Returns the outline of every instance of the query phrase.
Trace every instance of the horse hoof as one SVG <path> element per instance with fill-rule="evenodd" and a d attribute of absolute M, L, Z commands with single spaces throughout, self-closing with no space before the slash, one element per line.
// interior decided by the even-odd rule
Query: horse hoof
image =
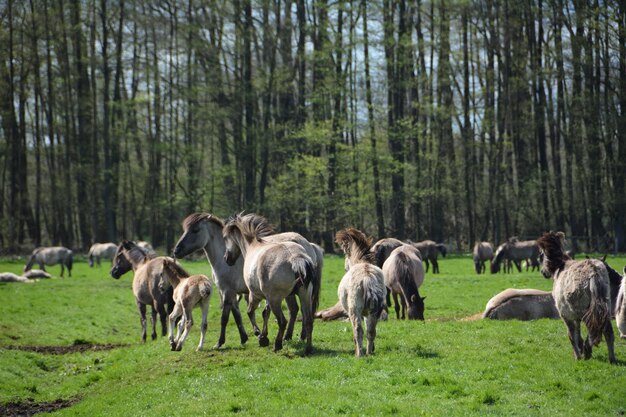
<path fill-rule="evenodd" d="M 241 335 L 241 345 L 243 345 L 247 342 L 249 338 L 247 334 L 246 335 L 245 333 Z"/>
<path fill-rule="evenodd" d="M 261 333 L 259 329 L 254 329 L 254 331 L 253 331 L 255 336 L 258 336 L 256 337 L 260 336 Z"/>
<path fill-rule="evenodd" d="M 269 346 L 269 339 L 266 337 L 259 337 L 259 344 L 261 347 L 265 347 Z"/>
<path fill-rule="evenodd" d="M 182 345 L 177 345 L 176 347 L 176 351 L 181 351 L 182 349 Z"/>
<path fill-rule="evenodd" d="M 152 340 L 156 340 L 157 339 L 157 335 L 156 334 L 152 334 L 151 337 Z"/>
<path fill-rule="evenodd" d="M 281 344 L 278 344 L 276 343 L 273 350 L 274 352 L 278 352 L 278 351 L 282 350 L 283 346 L 281 342 Z"/>

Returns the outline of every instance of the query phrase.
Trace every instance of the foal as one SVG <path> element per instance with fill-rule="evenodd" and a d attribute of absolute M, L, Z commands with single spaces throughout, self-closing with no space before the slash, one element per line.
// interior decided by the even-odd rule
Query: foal
<path fill-rule="evenodd" d="M 376 326 L 379 316 L 385 305 L 386 289 L 382 270 L 374 264 L 374 254 L 370 252 L 371 242 L 362 232 L 351 227 L 338 232 L 336 236 L 336 241 L 341 247 L 349 261 L 350 267 L 339 284 L 338 295 L 344 310 L 348 313 L 353 329 L 353 336 L 355 344 L 355 356 L 360 357 L 362 353 L 363 332 L 362 323 L 363 316 L 366 315 L 366 321 L 367 344 L 366 354 L 371 355 L 375 349 Z"/>
<path fill-rule="evenodd" d="M 207 328 L 207 320 L 210 297 L 212 292 L 212 284 L 208 277 L 200 274 L 191 276 L 180 266 L 173 261 L 168 259 L 163 259 L 162 277 L 158 285 L 160 290 L 164 293 L 171 286 L 173 289 L 173 297 L 175 304 L 173 312 L 169 316 L 169 340 L 172 351 L 180 351 L 193 323 L 192 311 L 194 307 L 200 305 L 202 313 L 201 332 L 200 342 L 196 350 L 199 351 L 203 350 L 204 340 Z M 175 322 L 182 314 L 183 318 L 179 323 L 176 338 L 173 335 L 173 329 L 175 326 Z M 184 330 L 181 336 L 181 331 L 184 326 Z"/>

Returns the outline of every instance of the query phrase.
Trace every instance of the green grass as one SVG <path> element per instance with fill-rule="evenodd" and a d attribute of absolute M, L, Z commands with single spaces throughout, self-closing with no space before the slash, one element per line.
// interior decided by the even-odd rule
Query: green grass
<path fill-rule="evenodd" d="M 508 287 L 550 289 L 551 283 L 536 272 L 476 276 L 469 257 L 449 257 L 440 261 L 441 275 L 428 274 L 420 292 L 426 297 L 426 322 L 397 321 L 379 322 L 375 356 L 355 359 L 349 322 L 315 322 L 313 357 L 303 357 L 304 344 L 292 340 L 279 354 L 258 346 L 254 337 L 242 348 L 233 321 L 229 324 L 225 349 L 213 350 L 219 332 L 219 300 L 213 294 L 205 352 L 194 352 L 199 338 L 199 315 L 182 352 L 170 352 L 166 337 L 140 344 L 140 324 L 132 293 L 130 274 L 116 281 L 108 276 L 108 267 L 90 269 L 85 263 L 76 262 L 72 278 L 44 280 L 31 284 L 0 284 L 0 404 L 30 399 L 40 402 L 79 397 L 75 405 L 58 411 L 56 415 L 157 416 L 162 415 L 498 415 L 585 415 L 614 416 L 626 413 L 626 343 L 622 340 L 615 341 L 619 366 L 609 366 L 605 342 L 595 349 L 591 361 L 574 361 L 564 325 L 559 320 L 515 321 L 502 322 L 464 319 L 482 311 L 489 297 Z M 7 349 L 8 345 L 70 345 L 83 342 L 128 345 L 115 350 L 53 355 Z M 335 304 L 336 289 L 343 272 L 343 258 L 328 256 L 325 265 L 321 308 Z M 188 262 L 184 265 L 192 272 L 208 273 L 207 262 Z M 0 271 L 20 272 L 24 263 L 0 262 Z M 617 270 L 622 270 L 626 257 L 608 259 Z M 277 334 L 273 319 L 270 325 L 270 340 Z M 60 274 L 60 267 L 50 267 L 52 274 Z"/>

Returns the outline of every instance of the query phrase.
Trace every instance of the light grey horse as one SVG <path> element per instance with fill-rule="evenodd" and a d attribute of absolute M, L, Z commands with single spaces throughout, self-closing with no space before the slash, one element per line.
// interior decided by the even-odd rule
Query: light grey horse
<path fill-rule="evenodd" d="M 371 240 L 358 230 L 353 228 L 349 228 L 339 231 L 336 235 L 336 241 L 341 247 L 345 255 L 349 260 L 350 267 L 343 277 L 338 288 L 338 296 L 343 308 L 347 313 L 353 327 L 353 338 L 355 345 L 355 356 L 362 356 L 363 328 L 362 322 L 365 317 L 367 343 L 366 354 L 370 355 L 375 351 L 375 345 L 376 329 L 378 318 L 385 305 L 386 289 L 382 270 L 374 264 L 374 255 L 371 251 Z"/>
<path fill-rule="evenodd" d="M 169 338 L 171 349 L 175 351 L 180 351 L 186 339 L 193 324 L 193 319 L 192 312 L 194 307 L 200 306 L 202 311 L 201 328 L 201 335 L 197 351 L 202 351 L 206 332 L 208 325 L 208 311 L 212 289 L 211 280 L 205 275 L 199 274 L 190 276 L 181 266 L 165 258 L 163 260 L 162 277 L 159 283 L 159 288 L 161 292 L 166 292 L 169 287 L 173 288 L 173 297 L 175 304 L 174 309 L 169 316 Z M 174 338 L 173 332 L 176 321 L 182 314 L 183 318 L 179 323 L 176 338 Z"/>
<path fill-rule="evenodd" d="M 493 258 L 493 245 L 489 242 L 477 242 L 474 247 L 473 252 L 473 258 L 475 269 L 478 274 L 485 273 L 486 267 L 485 263 L 488 259 L 491 262 Z"/>
<path fill-rule="evenodd" d="M 385 285 L 388 289 L 387 298 L 387 304 L 390 304 L 390 292 L 393 296 L 395 309 L 397 318 L 405 319 L 405 310 L 409 320 L 424 320 L 424 301 L 425 297 L 421 297 L 419 293 L 419 288 L 422 284 L 424 280 L 424 269 L 418 249 L 408 244 L 403 244 L 392 251 L 390 255 L 384 263 L 382 269 L 384 276 Z M 402 312 L 400 317 L 400 304 Z"/>
<path fill-rule="evenodd" d="M 91 246 L 88 255 L 88 262 L 90 267 L 94 267 L 94 259 L 96 264 L 101 267 L 101 258 L 113 260 L 117 250 L 117 244 L 110 242 L 108 243 L 96 243 Z"/>
<path fill-rule="evenodd" d="M 24 269 L 24 272 L 29 271 L 36 262 L 41 270 L 45 271 L 45 265 L 50 265 L 61 264 L 61 272 L 60 276 L 63 277 L 65 268 L 67 268 L 69 276 L 71 277 L 71 272 L 73 261 L 73 255 L 71 250 L 65 247 L 59 246 L 55 247 L 41 247 L 34 249 Z"/>
<path fill-rule="evenodd" d="M 536 241 L 543 254 L 542 274 L 547 278 L 553 277 L 554 281 L 552 293 L 559 313 L 568 330 L 568 334 L 576 359 L 580 359 L 584 355 L 584 359 L 590 359 L 592 352 L 592 347 L 600 344 L 603 333 L 607 343 L 609 362 L 615 365 L 616 361 L 614 350 L 614 335 L 611 322 L 610 307 L 610 287 L 607 269 L 602 261 L 594 259 L 588 259 L 580 261 L 571 260 L 564 252 L 564 234 L 560 232 L 549 232 L 544 234 Z M 587 339 L 583 341 L 580 333 L 581 321 L 585 323 L 588 331 Z"/>
<path fill-rule="evenodd" d="M 303 324 L 306 334 L 306 344 L 305 353 L 312 353 L 313 312 L 316 308 L 315 300 L 319 300 L 320 282 L 314 270 L 315 265 L 302 246 L 293 242 L 271 243 L 264 238 L 272 234 L 272 229 L 263 217 L 256 215 L 236 215 L 228 219 L 223 230 L 223 235 L 226 246 L 226 262 L 231 265 L 237 262 L 233 253 L 240 252 L 244 259 L 243 276 L 249 291 L 249 299 L 248 312 L 253 314 L 259 304 L 264 298 L 278 321 L 279 329 L 274 345 L 275 352 L 282 349 L 283 337 L 288 323 L 281 309 L 282 300 L 296 292 L 300 301 Z M 263 328 L 259 337 L 260 346 L 266 346 L 270 343 L 267 337 L 269 312 L 266 308 L 263 314 Z"/>
<path fill-rule="evenodd" d="M 545 318 L 558 319 L 559 315 L 551 292 L 544 291 L 533 289 L 517 289 L 509 288 L 499 293 L 490 299 L 485 308 L 482 318 L 501 320 L 517 319 L 518 320 L 535 320 Z"/>
<path fill-rule="evenodd" d="M 51 274 L 50 274 L 45 271 L 37 269 L 31 269 L 23 274 L 23 276 L 30 279 L 41 278 L 51 278 Z"/>
<path fill-rule="evenodd" d="M 626 267 L 624 267 L 624 276 L 621 282 L 620 288 L 618 294 L 616 304 L 615 314 L 617 326 L 620 333 L 620 338 L 626 339 Z"/>

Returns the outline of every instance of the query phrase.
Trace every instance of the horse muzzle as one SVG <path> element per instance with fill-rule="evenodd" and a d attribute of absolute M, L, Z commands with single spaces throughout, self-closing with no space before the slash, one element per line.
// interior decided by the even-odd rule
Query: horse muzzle
<path fill-rule="evenodd" d="M 117 267 L 115 267 L 111 269 L 110 274 L 114 279 L 119 279 L 120 277 L 120 275 Z"/>

